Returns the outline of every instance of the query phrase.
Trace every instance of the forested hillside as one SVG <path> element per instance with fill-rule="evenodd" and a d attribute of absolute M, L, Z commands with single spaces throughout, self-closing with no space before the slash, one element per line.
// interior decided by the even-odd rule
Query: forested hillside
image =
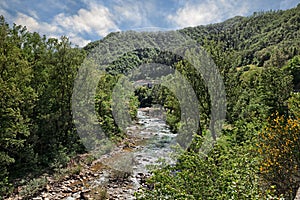
<path fill-rule="evenodd" d="M 225 51 L 234 50 L 236 58 L 233 66 L 243 66 L 249 64 L 254 64 L 258 66 L 276 66 L 281 67 L 285 64 L 286 60 L 290 59 L 299 53 L 299 6 L 298 7 L 287 11 L 279 11 L 257 12 L 249 17 L 236 17 L 221 23 L 204 26 L 200 26 L 193 28 L 186 28 L 180 31 L 189 35 L 203 44 L 205 40 L 214 40 L 222 43 Z"/>
<path fill-rule="evenodd" d="M 226 94 L 226 120 L 222 130 L 222 135 L 216 142 L 212 151 L 204 155 L 199 151 L 211 121 L 211 100 L 207 85 L 201 76 L 186 59 L 168 52 L 162 52 L 157 49 L 145 48 L 127 52 L 109 64 L 105 74 L 101 74 L 95 95 L 96 123 L 101 125 L 107 136 L 116 144 L 126 138 L 126 132 L 118 127 L 113 117 L 112 108 L 112 92 L 120 76 L 144 63 L 160 63 L 175 69 L 188 80 L 199 101 L 199 126 L 190 146 L 180 153 L 175 165 L 166 165 L 160 169 L 153 171 L 153 175 L 147 182 L 149 188 L 144 188 L 135 195 L 139 199 L 260 199 L 284 197 L 291 200 L 300 186 L 300 97 L 299 93 L 300 85 L 300 4 L 295 8 L 284 11 L 257 12 L 248 17 L 235 17 L 221 23 L 182 29 L 177 32 L 188 36 L 197 41 L 209 54 L 218 68 L 224 82 Z M 72 111 L 72 98 L 74 82 L 82 63 L 105 42 L 117 38 L 120 33 L 111 33 L 101 40 L 89 43 L 85 48 L 74 47 L 66 36 L 56 39 L 29 32 L 20 25 L 9 26 L 2 16 L 0 22 L 0 173 L 0 196 L 7 197 L 20 186 L 44 173 L 54 174 L 65 168 L 74 156 L 88 152 L 77 133 Z M 150 87 L 141 86 L 136 89 L 128 102 L 123 103 L 129 105 L 131 118 L 135 119 L 138 107 L 143 107 L 159 104 L 165 108 L 167 116 L 166 120 L 172 132 L 176 133 L 181 128 L 190 124 L 181 122 L 180 104 L 173 92 L 163 85 L 157 84 Z M 36 193 L 47 184 L 47 180 L 40 182 L 29 192 L 23 192 L 24 198 L 30 198 L 31 193 Z M 147 73 L 141 72 L 134 78 L 137 80 L 146 80 L 152 73 L 150 68 Z M 143 41 L 144 34 L 132 32 L 127 32 Z M 163 74 L 168 70 L 160 65 L 157 69 Z M 177 88 L 185 89 L 183 85 L 176 85 Z M 145 35 L 151 39 L 152 32 Z"/>

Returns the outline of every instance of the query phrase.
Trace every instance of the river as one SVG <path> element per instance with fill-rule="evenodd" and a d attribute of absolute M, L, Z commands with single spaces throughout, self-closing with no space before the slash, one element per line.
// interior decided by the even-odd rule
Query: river
<path fill-rule="evenodd" d="M 165 116 L 161 109 L 147 108 L 140 108 L 137 115 L 138 120 L 126 129 L 128 137 L 124 141 L 108 154 L 102 156 L 96 160 L 91 164 L 85 164 L 81 163 L 82 169 L 78 172 L 65 175 L 58 180 L 45 174 L 45 179 L 47 179 L 47 185 L 43 188 L 35 195 L 30 199 L 39 200 L 59 200 L 63 199 L 68 200 L 91 199 L 115 199 L 122 200 L 135 199 L 134 193 L 142 187 L 148 187 L 145 181 L 151 175 L 149 166 L 159 166 L 161 159 L 165 160 L 165 164 L 174 162 L 171 155 L 173 143 L 175 145 L 176 134 L 171 133 L 165 122 Z M 8 199 L 23 199 L 18 195 Z"/>
<path fill-rule="evenodd" d="M 109 170 L 103 172 L 99 178 L 93 181 L 92 185 L 106 185 L 107 191 L 111 199 L 134 199 L 134 192 L 138 190 L 141 187 L 145 186 L 143 183 L 145 178 L 150 176 L 149 167 L 150 166 L 158 165 L 162 159 L 163 160 L 168 163 L 173 162 L 170 155 L 172 151 L 172 146 L 175 142 L 176 134 L 171 133 L 168 126 L 165 124 L 164 115 L 159 109 L 144 108 L 138 110 L 138 116 L 137 114 L 138 121 L 137 123 L 127 128 L 127 133 L 129 137 L 135 139 L 135 144 L 134 148 L 127 149 L 114 154 L 105 161 L 109 167 Z M 116 171 L 120 174 L 124 174 L 121 177 L 122 180 L 114 179 L 112 177 L 112 171 Z M 123 176 L 127 173 L 128 177 Z"/>

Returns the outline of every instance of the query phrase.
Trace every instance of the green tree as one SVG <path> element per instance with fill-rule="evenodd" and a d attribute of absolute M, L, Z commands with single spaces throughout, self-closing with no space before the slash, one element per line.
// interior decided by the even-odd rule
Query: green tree
<path fill-rule="evenodd" d="M 285 71 L 293 76 L 293 82 L 294 90 L 299 90 L 300 88 L 300 56 L 296 56 L 289 60 L 289 62 L 283 68 Z"/>
<path fill-rule="evenodd" d="M 66 147 L 69 153 L 73 151 L 80 150 L 80 146 L 78 142 L 78 139 L 72 117 L 72 110 L 71 106 L 73 86 L 74 80 L 77 74 L 77 71 L 82 62 L 85 57 L 85 53 L 81 50 L 77 48 L 72 48 L 68 38 L 62 37 L 60 42 L 56 39 L 49 39 L 47 42 L 47 51 L 45 56 L 41 62 L 43 62 L 43 69 L 37 68 L 39 70 L 36 75 L 41 75 L 43 78 L 40 82 L 38 77 L 36 81 L 41 83 L 36 85 L 36 90 L 40 92 L 39 103 L 36 111 L 38 116 L 36 120 L 38 128 L 37 135 L 39 139 L 38 143 L 36 145 L 37 151 L 45 155 L 45 163 L 49 163 L 49 160 L 59 156 L 57 152 Z"/>
<path fill-rule="evenodd" d="M 34 157 L 29 157 L 28 152 L 32 152 L 31 147 L 24 145 L 30 133 L 32 122 L 30 118 L 37 97 L 32 87 L 31 86 L 32 70 L 21 49 L 22 37 L 26 29 L 19 26 L 14 25 L 11 30 L 1 15 L 0 20 L 0 67 L 0 94 L 1 98 L 0 103 L 0 120 L 1 124 L 0 129 L 0 166 L 1 170 L 0 175 L 2 181 L 0 181 L 0 193 L 6 192 L 7 188 L 2 186 L 7 184 L 8 169 L 13 163 L 18 164 L 23 162 L 34 163 Z"/>

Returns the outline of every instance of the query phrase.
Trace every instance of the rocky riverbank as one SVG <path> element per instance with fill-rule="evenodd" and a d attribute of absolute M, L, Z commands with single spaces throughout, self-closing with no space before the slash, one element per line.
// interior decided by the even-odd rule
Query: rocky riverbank
<path fill-rule="evenodd" d="M 156 116 L 151 115 L 151 109 L 140 109 L 138 114 L 139 122 L 131 126 L 127 130 L 128 138 L 126 139 L 112 151 L 108 154 L 102 156 L 96 160 L 89 164 L 82 162 L 84 156 L 73 164 L 74 172 L 59 179 L 61 180 L 56 180 L 52 177 L 45 175 L 48 183 L 36 193 L 31 199 L 38 200 L 52 200 L 65 199 L 69 200 L 88 199 L 135 199 L 134 194 L 140 187 L 152 187 L 146 184 L 146 178 L 151 175 L 147 167 L 149 165 L 156 165 L 159 158 L 163 158 L 168 159 L 172 143 L 176 135 L 170 133 L 163 119 L 157 117 L 157 112 L 154 112 Z M 9 199 L 23 199 L 21 195 L 17 193 Z M 76 168 L 80 165 L 80 169 Z"/>

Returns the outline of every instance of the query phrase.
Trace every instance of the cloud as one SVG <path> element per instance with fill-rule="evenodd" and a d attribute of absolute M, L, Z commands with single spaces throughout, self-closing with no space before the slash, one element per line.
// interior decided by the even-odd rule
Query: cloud
<path fill-rule="evenodd" d="M 57 32 L 58 33 L 62 31 L 56 26 L 52 26 L 54 25 L 44 22 L 39 22 L 34 18 L 22 13 L 18 13 L 16 19 L 14 20 L 16 24 L 20 24 L 26 26 L 29 31 L 33 32 L 37 32 L 45 34 L 49 33 L 53 33 Z"/>
<path fill-rule="evenodd" d="M 30 16 L 36 19 L 39 19 L 39 17 L 36 11 L 32 10 L 29 10 L 28 12 Z"/>
<path fill-rule="evenodd" d="M 71 42 L 73 43 L 71 44 L 75 44 L 79 46 L 80 47 L 82 47 L 86 45 L 91 42 L 91 40 L 87 40 L 84 38 L 75 34 L 71 34 L 67 36 L 69 37 Z"/>
<path fill-rule="evenodd" d="M 95 32 L 98 36 L 102 37 L 106 36 L 109 32 L 114 31 L 118 31 L 119 29 L 113 20 L 113 17 L 108 8 L 105 7 L 101 5 L 93 3 L 89 5 L 89 9 L 83 9 L 83 8 L 78 11 L 77 14 L 71 16 L 67 16 L 63 13 L 61 13 L 55 16 L 53 23 L 54 24 L 66 30 L 83 34 L 88 33 Z"/>
<path fill-rule="evenodd" d="M 34 18 L 22 13 L 18 13 L 17 18 L 16 16 L 15 23 L 18 24 L 25 25 L 29 31 L 33 32 L 37 32 L 44 35 L 45 34 L 49 38 L 53 37 L 54 38 L 60 38 L 60 36 L 64 35 L 68 36 L 73 45 L 74 44 L 75 44 L 81 47 L 86 45 L 87 44 L 92 41 L 85 39 L 81 36 L 77 34 L 77 32 L 72 31 L 65 29 L 62 28 L 52 23 L 40 22 L 38 21 Z"/>
<path fill-rule="evenodd" d="M 141 10 L 138 4 L 125 4 L 123 1 L 122 4 L 120 4 L 113 6 L 114 12 L 119 14 L 117 15 L 115 15 L 115 17 L 119 24 L 123 22 L 132 22 L 136 25 L 141 25 L 143 20 L 143 15 Z"/>
<path fill-rule="evenodd" d="M 155 1 L 146 1 L 124 0 L 115 0 L 114 2 L 113 0 L 112 10 L 114 17 L 115 21 L 119 24 L 126 24 L 132 27 L 151 26 L 150 18 L 151 18 L 155 11 L 157 9 L 155 5 Z"/>
<path fill-rule="evenodd" d="M 85 38 L 96 35 L 100 37 L 104 37 L 109 33 L 113 31 L 119 31 L 118 27 L 114 21 L 113 17 L 109 9 L 99 4 L 89 3 L 86 9 L 82 8 L 78 10 L 75 14 L 71 15 L 67 15 L 64 13 L 60 13 L 56 15 L 48 22 L 41 21 L 35 11 L 30 11 L 29 15 L 19 12 L 13 21 L 17 24 L 25 25 L 29 31 L 47 35 L 49 37 L 54 37 L 58 38 L 63 35 L 67 35 L 72 43 L 80 46 L 84 46 L 92 40 L 85 39 Z"/>
<path fill-rule="evenodd" d="M 225 0 L 217 0 L 213 1 L 209 0 L 205 0 L 200 3 L 198 2 L 192 2 L 188 1 L 185 5 L 177 10 L 175 14 L 168 15 L 168 20 L 172 23 L 180 28 L 184 27 L 191 26 L 203 25 L 213 23 L 220 22 L 225 19 L 238 15 L 244 15 L 248 12 L 249 8 L 247 1 Z"/>

